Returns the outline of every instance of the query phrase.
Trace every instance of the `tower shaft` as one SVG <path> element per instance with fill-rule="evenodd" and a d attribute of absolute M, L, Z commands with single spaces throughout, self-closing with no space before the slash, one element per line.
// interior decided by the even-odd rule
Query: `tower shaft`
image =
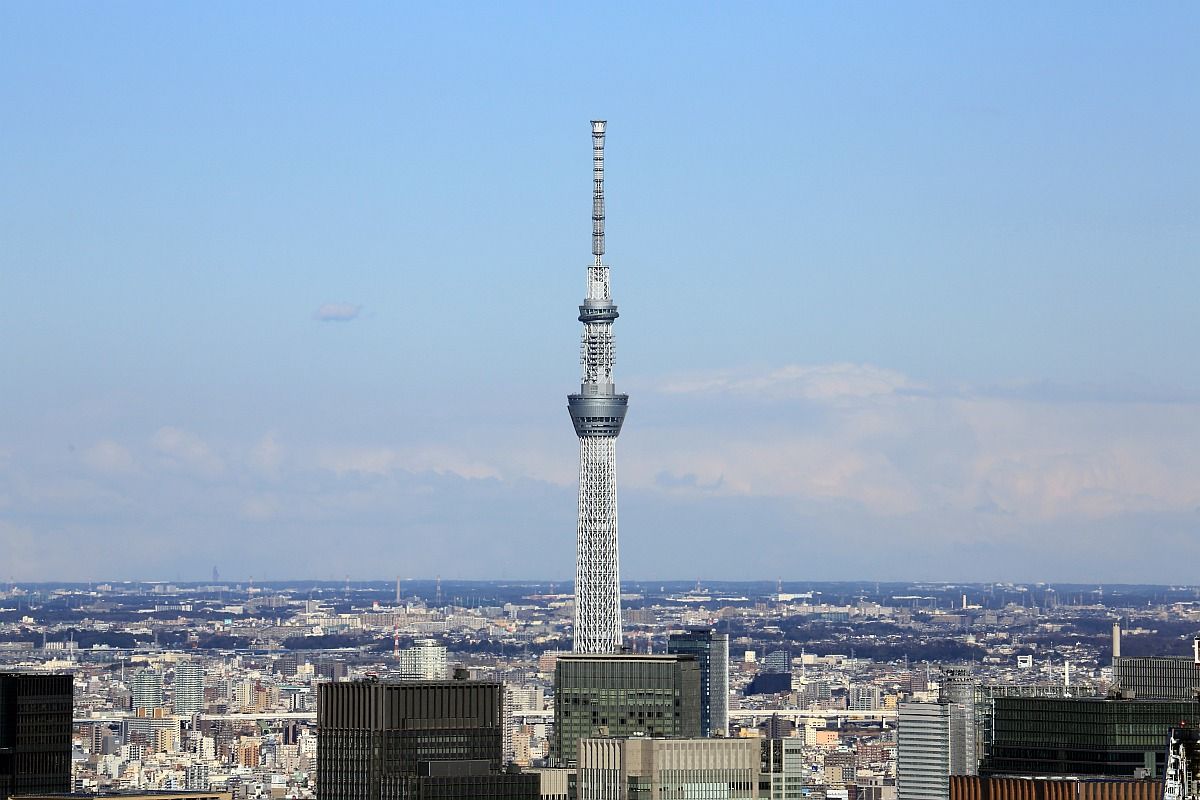
<path fill-rule="evenodd" d="M 568 406 L 580 444 L 574 651 L 585 653 L 611 653 L 621 649 L 620 591 L 618 549 L 615 444 L 623 423 L 629 396 L 616 393 L 613 374 L 615 351 L 612 325 L 619 315 L 610 295 L 609 268 L 604 262 L 604 147 L 606 122 L 593 120 L 593 208 L 592 253 L 595 261 L 588 268 L 586 294 L 578 317 L 583 326 L 580 357 L 582 374 L 579 394 L 568 395 Z"/>

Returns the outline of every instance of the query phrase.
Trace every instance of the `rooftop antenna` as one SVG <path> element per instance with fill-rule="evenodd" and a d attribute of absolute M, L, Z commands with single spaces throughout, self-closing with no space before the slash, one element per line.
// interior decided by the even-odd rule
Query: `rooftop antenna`
<path fill-rule="evenodd" d="M 604 238 L 604 226 L 605 216 L 603 186 L 603 152 L 606 121 L 597 120 L 591 122 L 593 130 L 594 190 L 593 199 L 593 223 L 592 252 L 595 258 L 595 266 L 603 266 L 602 257 L 605 253 Z"/>

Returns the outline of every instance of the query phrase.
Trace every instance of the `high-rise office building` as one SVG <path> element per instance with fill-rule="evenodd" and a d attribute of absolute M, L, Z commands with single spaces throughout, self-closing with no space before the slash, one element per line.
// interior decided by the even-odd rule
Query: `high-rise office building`
<path fill-rule="evenodd" d="M 761 664 L 760 671 L 765 673 L 786 674 L 790 674 L 791 670 L 791 655 L 789 650 L 777 650 L 769 653 L 761 660 Z"/>
<path fill-rule="evenodd" d="M 758 797 L 759 745 L 754 739 L 662 739 L 638 737 L 585 739 L 579 742 L 577 789 L 578 800 L 657 800 L 661 798 L 720 798 L 727 800 Z"/>
<path fill-rule="evenodd" d="M 68 675 L 0 673 L 0 798 L 40 793 L 62 793 L 71 791 L 71 749 L 73 706 L 73 677 Z"/>
<path fill-rule="evenodd" d="M 975 717 L 975 681 L 968 666 L 948 666 L 942 668 L 942 679 L 940 687 L 940 699 L 950 705 L 950 775 L 975 775 L 978 771 L 978 762 Z"/>
<path fill-rule="evenodd" d="M 1180 700 L 1196 700 L 1200 695 L 1200 663 L 1193 657 L 1127 657 L 1115 656 L 1113 660 L 1114 685 L 1133 699 Z"/>
<path fill-rule="evenodd" d="M 997 697 L 1067 697 L 1094 696 L 1088 694 L 1089 690 L 1084 687 L 1068 687 L 1059 682 L 1045 684 L 975 684 L 975 723 L 976 756 L 980 764 L 990 755 L 993 730 L 994 702 Z"/>
<path fill-rule="evenodd" d="M 897 748 L 897 800 L 945 800 L 949 794 L 951 717 L 951 706 L 947 703 L 901 702 L 898 707 Z"/>
<path fill-rule="evenodd" d="M 728 634 L 715 633 L 711 628 L 693 628 L 681 633 L 669 634 L 667 652 L 673 654 L 686 654 L 694 656 L 699 664 L 701 700 L 700 714 L 701 736 L 728 736 L 729 667 L 728 648 Z"/>
<path fill-rule="evenodd" d="M 301 662 L 299 655 L 293 651 L 280 656 L 275 660 L 274 671 L 286 677 L 293 677 L 297 672 Z"/>
<path fill-rule="evenodd" d="M 765 738 L 760 741 L 761 761 L 760 794 L 773 800 L 798 800 L 806 796 L 806 781 L 810 773 L 809 765 L 804 753 L 805 739 L 801 737 L 787 737 L 783 738 Z"/>
<path fill-rule="evenodd" d="M 897 784 L 899 800 L 927 800 L 934 797 L 946 797 L 950 775 L 973 775 L 978 773 L 977 732 L 975 724 L 975 685 L 968 669 L 960 667 L 944 668 L 939 700 L 935 703 L 905 702 L 898 706 L 897 752 Z"/>
<path fill-rule="evenodd" d="M 605 736 L 622 737 L 640 735 L 656 737 L 697 738 L 700 733 L 700 679 L 698 662 L 691 655 L 642 655 L 627 654 L 593 655 L 572 654 L 560 656 L 556 663 L 552 755 L 559 767 L 575 765 L 578 745 L 580 739 Z"/>
<path fill-rule="evenodd" d="M 774 694 L 787 693 L 792 690 L 792 675 L 787 672 L 775 672 L 762 670 L 743 688 L 742 693 L 746 696 L 765 694 Z"/>
<path fill-rule="evenodd" d="M 1061 776 L 1066 775 L 1163 778 L 1168 738 L 1173 727 L 1200 727 L 1200 703 L 1195 701 L 1119 700 L 1094 698 L 996 697 L 993 701 L 993 735 L 990 752 L 980 769 L 981 773 L 999 775 Z"/>
<path fill-rule="evenodd" d="M 315 669 L 316 674 L 320 678 L 335 681 L 340 681 L 345 680 L 348 674 L 348 670 L 346 662 L 332 658 L 324 658 L 317 662 Z"/>
<path fill-rule="evenodd" d="M 580 446 L 574 640 L 575 653 L 614 653 L 621 648 L 621 629 L 615 446 L 625 415 L 629 396 L 615 392 L 613 323 L 618 317 L 617 307 L 611 300 L 608 266 L 604 264 L 604 196 L 603 163 L 606 121 L 592 121 L 594 190 L 592 252 L 595 260 L 587 269 L 587 293 L 578 318 L 584 325 L 581 348 L 582 377 L 579 393 L 568 395 L 568 407 Z"/>
<path fill-rule="evenodd" d="M 175 669 L 173 687 L 173 709 L 175 714 L 185 715 L 192 714 L 202 711 L 205 707 L 204 696 L 204 671 L 202 665 L 196 661 L 186 661 L 176 665 Z"/>
<path fill-rule="evenodd" d="M 502 696 L 500 683 L 464 681 L 400 682 L 357 681 L 320 684 L 318 699 L 318 800 L 449 800 L 453 798 L 518 798 L 531 800 L 539 795 L 536 775 L 502 772 Z"/>
<path fill-rule="evenodd" d="M 135 711 L 140 709 L 151 710 L 160 708 L 164 706 L 163 678 L 159 671 L 148 668 L 143 668 L 134 674 L 132 684 L 132 706 Z"/>

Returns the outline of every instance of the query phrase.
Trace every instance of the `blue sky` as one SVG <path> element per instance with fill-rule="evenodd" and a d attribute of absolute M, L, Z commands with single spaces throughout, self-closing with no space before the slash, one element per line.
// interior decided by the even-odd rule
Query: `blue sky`
<path fill-rule="evenodd" d="M 400 4 L 8 4 L 0 9 L 0 341 L 0 538 L 12 578 L 203 578 L 216 563 L 224 576 L 422 576 L 567 578 L 573 571 L 575 448 L 563 397 L 577 381 L 577 305 L 589 256 L 589 119 L 608 118 L 609 259 L 619 306 L 617 380 L 634 398 L 620 449 L 623 572 L 627 577 L 1187 580 L 1200 547 L 1200 372 L 1195 369 L 1200 288 L 1200 9 L 1194 4 L 904 4 L 404 5 Z M 1174 562 L 1117 555 L 1129 538 L 1185 556 Z"/>

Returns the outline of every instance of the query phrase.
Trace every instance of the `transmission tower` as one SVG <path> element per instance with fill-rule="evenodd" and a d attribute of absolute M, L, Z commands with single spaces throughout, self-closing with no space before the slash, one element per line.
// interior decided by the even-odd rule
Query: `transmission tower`
<path fill-rule="evenodd" d="M 578 317 L 583 326 L 581 349 L 582 380 L 579 393 L 568 395 L 569 410 L 580 445 L 574 643 L 576 653 L 611 653 L 621 649 L 621 630 L 615 446 L 626 412 L 628 396 L 615 392 L 613 323 L 618 317 L 617 307 L 611 300 L 608 266 L 604 264 L 604 152 L 606 121 L 593 119 L 593 214 L 592 253 L 595 261 L 587 267 L 587 292 Z"/>

